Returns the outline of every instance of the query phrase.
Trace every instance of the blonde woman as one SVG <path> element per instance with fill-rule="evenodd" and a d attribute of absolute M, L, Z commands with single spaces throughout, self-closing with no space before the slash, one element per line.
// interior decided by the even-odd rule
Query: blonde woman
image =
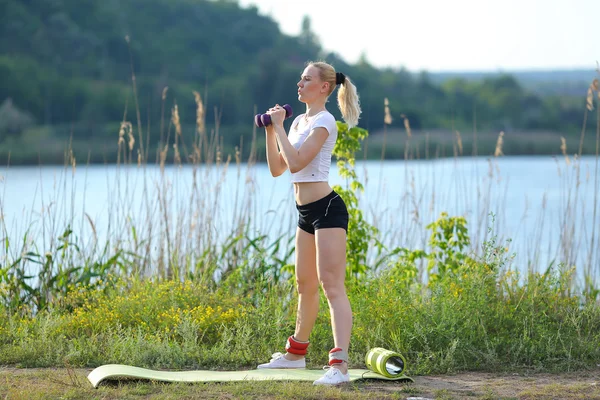
<path fill-rule="evenodd" d="M 274 177 L 282 175 L 286 170 L 290 171 L 294 189 L 296 206 L 299 215 L 295 244 L 295 269 L 298 297 L 298 304 L 295 333 L 286 340 L 286 354 L 274 353 L 270 362 L 258 366 L 258 368 L 306 368 L 305 357 L 309 343 L 309 337 L 317 317 L 319 305 L 319 288 L 322 287 L 329 306 L 334 344 L 329 354 L 329 365 L 324 375 L 313 384 L 335 385 L 349 381 L 348 366 L 348 354 L 352 325 L 352 313 L 345 287 L 346 255 L 346 239 L 348 224 L 348 211 L 343 200 L 328 183 L 332 152 L 338 135 L 335 117 L 325 108 L 329 97 L 338 86 L 337 101 L 344 121 L 351 127 L 357 125 L 361 111 L 356 87 L 344 74 L 337 72 L 331 65 L 324 62 L 309 62 L 304 70 L 298 83 L 298 99 L 306 105 L 306 112 L 294 118 L 288 135 L 283 125 L 286 110 L 278 105 L 268 110 L 272 123 L 266 127 L 266 153 L 269 170 Z"/>

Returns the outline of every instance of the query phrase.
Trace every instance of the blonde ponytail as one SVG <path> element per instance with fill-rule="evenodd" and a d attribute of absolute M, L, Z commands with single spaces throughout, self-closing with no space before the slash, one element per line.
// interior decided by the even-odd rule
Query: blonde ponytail
<path fill-rule="evenodd" d="M 356 126 L 360 117 L 361 111 L 358 93 L 355 85 L 351 82 L 349 78 L 345 76 L 344 82 L 341 84 L 337 94 L 338 106 L 342 114 L 343 119 L 347 123 L 349 128 Z"/>

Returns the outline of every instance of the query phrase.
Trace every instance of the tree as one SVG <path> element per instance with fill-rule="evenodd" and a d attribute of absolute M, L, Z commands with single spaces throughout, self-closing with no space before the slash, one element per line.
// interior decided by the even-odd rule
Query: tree
<path fill-rule="evenodd" d="M 309 16 L 305 15 L 302 20 L 301 31 L 299 39 L 301 44 L 307 47 L 309 51 L 313 51 L 320 54 L 321 48 L 320 42 L 317 36 L 312 30 L 311 24 L 311 20 Z"/>
<path fill-rule="evenodd" d="M 19 110 L 13 103 L 12 98 L 7 98 L 0 106 L 0 136 L 17 135 L 21 134 L 26 129 L 32 126 L 35 122 L 33 118 L 29 113 Z"/>

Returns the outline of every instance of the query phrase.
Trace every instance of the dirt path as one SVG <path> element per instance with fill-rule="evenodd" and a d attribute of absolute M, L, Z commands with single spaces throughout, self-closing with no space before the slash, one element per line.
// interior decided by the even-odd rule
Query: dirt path
<path fill-rule="evenodd" d="M 589 372 L 550 374 L 531 374 L 527 375 L 517 374 L 467 373 L 452 375 L 415 377 L 415 389 L 421 389 L 418 396 L 429 398 L 442 398 L 469 399 L 478 398 L 501 399 L 600 399 L 600 370 Z"/>
<path fill-rule="evenodd" d="M 53 368 L 31 369 L 0 367 L 0 399 L 50 399 L 59 398 L 80 399 L 176 399 L 180 398 L 209 399 L 221 398 L 225 399 L 248 398 L 264 399 L 325 398 L 360 399 L 439 399 L 444 400 L 457 399 L 568 399 L 600 400 L 600 370 L 555 374 L 519 374 L 463 373 L 453 375 L 427 376 L 414 376 L 415 384 L 404 384 L 396 382 L 362 382 L 338 388 L 317 388 L 306 382 L 252 382 L 198 385 L 160 384 L 147 381 L 117 382 L 93 389 L 86 377 L 92 369 L 57 369 Z"/>

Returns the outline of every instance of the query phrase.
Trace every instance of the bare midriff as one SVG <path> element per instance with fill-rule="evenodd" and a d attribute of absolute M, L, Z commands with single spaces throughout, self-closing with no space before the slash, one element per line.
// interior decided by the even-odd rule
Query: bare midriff
<path fill-rule="evenodd" d="M 325 197 L 331 193 L 332 189 L 328 182 L 324 181 L 320 182 L 298 182 L 294 183 L 294 191 L 296 203 L 299 205 L 304 205 L 318 200 Z"/>

